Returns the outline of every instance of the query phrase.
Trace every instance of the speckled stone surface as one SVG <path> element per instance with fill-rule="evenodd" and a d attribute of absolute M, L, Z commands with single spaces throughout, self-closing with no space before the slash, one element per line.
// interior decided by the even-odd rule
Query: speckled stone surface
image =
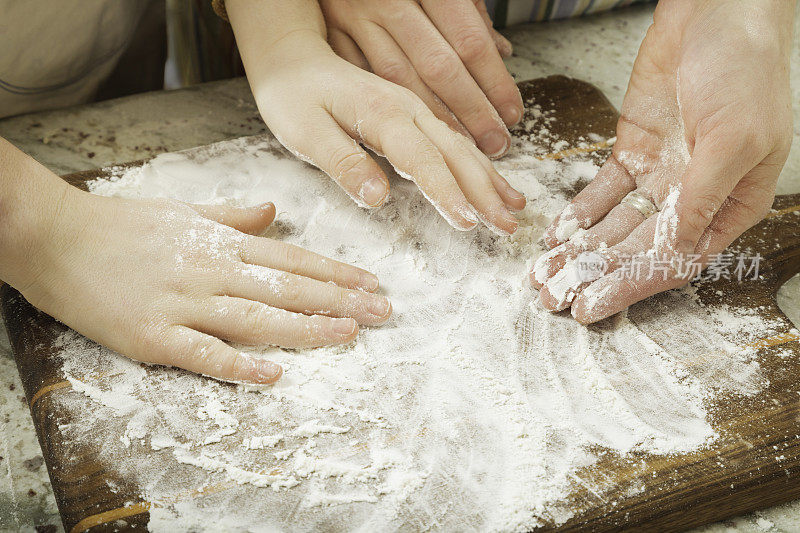
<path fill-rule="evenodd" d="M 22 116 L 0 121 L 0 134 L 59 174 L 151 157 L 158 153 L 177 150 L 264 131 L 245 80 L 238 79 L 174 91 L 149 93 L 122 99 L 52 112 Z M 506 62 L 517 79 L 521 80 L 554 74 L 564 74 L 586 80 L 598 86 L 618 108 L 621 104 L 628 78 L 640 41 L 651 21 L 653 6 L 643 6 L 589 18 L 513 28 L 505 32 L 515 46 L 515 55 Z M 0 418 L 3 428 L 0 438 L 0 531 L 61 531 L 60 521 L 28 410 L 4 330 L 0 327 Z M 800 531 L 800 501 L 702 528 L 704 532 L 723 532 Z M 795 126 L 795 145 L 778 186 L 778 193 L 800 192 L 800 128 Z M 800 322 L 800 278 L 795 278 L 782 289 L 779 302 L 796 324 Z M 792 57 L 794 103 L 800 102 L 800 48 L 796 44 Z M 796 105 L 794 111 L 796 124 L 800 121 L 800 108 Z"/>

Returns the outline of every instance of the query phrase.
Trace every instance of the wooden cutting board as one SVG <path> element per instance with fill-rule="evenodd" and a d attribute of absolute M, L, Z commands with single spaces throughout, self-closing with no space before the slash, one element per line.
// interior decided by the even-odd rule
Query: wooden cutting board
<path fill-rule="evenodd" d="M 610 456 L 577 474 L 585 483 L 576 485 L 564 505 L 574 516 L 555 530 L 612 531 L 624 526 L 629 529 L 674 531 L 711 522 L 800 497 L 800 336 L 776 304 L 776 290 L 800 269 L 800 194 L 778 197 L 768 218 L 741 237 L 730 249 L 756 251 L 763 256 L 760 281 L 744 284 L 723 279 L 697 285 L 699 300 L 708 305 L 726 304 L 731 309 L 747 309 L 780 324 L 775 335 L 755 342 L 758 363 L 770 384 L 753 397 L 721 395 L 710 400 L 711 423 L 720 436 L 709 448 L 687 454 L 670 456 L 643 455 L 624 460 Z M 0 292 L 0 304 L 66 531 L 110 531 L 147 528 L 150 502 L 141 500 L 142 491 L 130 479 L 121 479 L 97 460 L 100 452 L 97 441 L 65 440 L 58 429 L 79 415 L 65 406 L 76 404 L 58 400 L 83 394 L 74 390 L 62 371 L 57 340 L 68 328 L 27 304 L 19 293 L 5 285 Z M 565 140 L 573 148 L 590 131 L 605 139 L 614 135 L 617 113 L 598 89 L 584 82 L 557 76 L 520 83 L 525 101 L 533 98 L 542 109 L 552 109 L 551 138 Z M 628 315 L 634 323 L 657 320 L 666 308 L 658 297 L 633 306 Z M 609 147 L 603 142 L 561 152 L 554 145 L 546 157 L 558 159 L 586 151 L 599 162 L 609 154 Z M 65 176 L 66 181 L 84 189 L 88 180 L 109 175 L 103 169 Z M 110 441 L 120 439 L 110 426 L 95 429 Z M 572 196 L 586 183 L 559 193 Z M 522 128 L 515 135 L 528 135 Z M 148 461 L 146 451 L 139 460 Z"/>

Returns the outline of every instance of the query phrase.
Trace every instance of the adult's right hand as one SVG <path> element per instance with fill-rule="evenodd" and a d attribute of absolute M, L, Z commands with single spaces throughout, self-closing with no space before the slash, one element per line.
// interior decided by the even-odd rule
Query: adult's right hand
<path fill-rule="evenodd" d="M 490 157 L 498 157 L 504 154 L 510 145 L 510 135 L 507 129 L 520 121 L 523 113 L 523 103 L 518 89 L 501 58 L 511 53 L 511 44 L 494 30 L 483 0 L 320 0 L 328 31 L 328 40 L 336 52 L 347 60 L 388 80 L 411 90 L 442 120 L 456 130 L 475 139 L 477 146 Z"/>

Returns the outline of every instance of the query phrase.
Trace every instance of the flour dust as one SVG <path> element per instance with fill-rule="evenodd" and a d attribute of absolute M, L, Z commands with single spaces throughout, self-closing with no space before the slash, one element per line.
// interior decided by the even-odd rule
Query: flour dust
<path fill-rule="evenodd" d="M 383 209 L 362 210 L 324 174 L 293 158 L 270 138 L 247 138 L 157 158 L 141 168 L 117 171 L 115 177 L 90 184 L 93 193 L 127 197 L 167 197 L 200 204 L 255 205 L 272 200 L 278 208 L 277 220 L 267 235 L 376 272 L 395 310 L 385 327 L 363 328 L 356 343 L 348 346 L 294 351 L 268 347 L 244 349 L 283 364 L 286 373 L 276 385 L 254 389 L 218 382 L 177 370 L 142 366 L 69 332 L 60 341 L 65 372 L 77 393 L 64 398 L 80 416 L 60 428 L 64 439 L 95 440 L 113 480 L 133 481 L 151 504 L 151 530 L 398 530 L 519 531 L 568 519 L 571 513 L 553 510 L 580 483 L 579 470 L 596 464 L 601 453 L 675 454 L 706 446 L 716 437 L 706 410 L 708 398 L 722 388 L 733 394 L 754 394 L 764 383 L 753 353 L 738 354 L 732 335 L 745 325 L 751 333 L 767 329 L 756 318 L 733 316 L 724 324 L 713 323 L 689 291 L 673 291 L 658 315 L 634 320 L 623 314 L 594 327 L 580 326 L 565 313 L 554 315 L 540 308 L 526 282 L 530 262 L 545 251 L 538 243 L 546 225 L 567 203 L 563 192 L 598 169 L 590 158 L 578 156 L 562 161 L 538 159 L 540 148 L 520 140 L 496 168 L 530 200 L 514 237 L 501 237 L 484 228 L 470 232 L 454 232 L 411 182 L 393 177 L 391 195 Z M 676 313 L 697 321 L 698 335 L 676 335 Z M 688 361 L 689 355 L 727 345 L 722 356 L 709 362 Z"/>

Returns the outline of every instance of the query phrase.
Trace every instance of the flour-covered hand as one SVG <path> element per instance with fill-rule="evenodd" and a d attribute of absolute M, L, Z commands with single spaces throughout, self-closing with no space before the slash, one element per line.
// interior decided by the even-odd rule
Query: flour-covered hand
<path fill-rule="evenodd" d="M 227 4 L 250 84 L 263 119 L 281 143 L 300 157 L 326 172 L 361 206 L 374 208 L 383 204 L 389 192 L 388 177 L 362 145 L 384 155 L 401 176 L 414 181 L 424 195 L 452 226 L 460 230 L 470 230 L 481 222 L 501 233 L 513 233 L 519 225 L 512 213 L 525 207 L 525 199 L 500 176 L 486 157 L 464 136 L 454 131 L 434 115 L 417 96 L 410 91 L 353 65 L 335 54 L 326 41 L 320 13 L 320 28 L 309 27 L 292 31 L 272 43 L 263 41 L 263 28 L 270 16 L 258 17 L 259 2 L 237 0 Z"/>
<path fill-rule="evenodd" d="M 555 220 L 545 235 L 545 243 L 554 249 L 537 260 L 530 280 L 539 289 L 544 306 L 557 311 L 571 305 L 573 317 L 584 323 L 598 321 L 650 295 L 686 284 L 685 269 L 674 266 L 691 259 L 697 264 L 706 265 L 710 256 L 721 252 L 742 233 L 763 218 L 772 204 L 777 178 L 787 158 L 792 138 L 792 115 L 788 76 L 794 6 L 796 2 L 716 0 L 701 3 L 688 0 L 662 0 L 640 49 L 622 107 L 613 153 L 594 179 Z M 595 250 L 606 260 L 605 276 L 586 284 L 575 273 L 577 256 L 587 250 Z M 664 261 L 671 265 L 669 275 L 644 267 L 641 274 L 620 276 L 617 270 L 629 259 L 647 254 L 651 261 Z M 623 199 L 634 190 L 660 210 L 648 217 Z"/>
<path fill-rule="evenodd" d="M 377 325 L 384 323 L 392 312 L 389 300 L 376 293 L 379 279 L 364 270 L 328 259 L 289 244 L 253 235 L 262 232 L 276 216 L 273 204 L 248 209 L 214 206 L 193 206 L 170 200 L 134 200 L 99 197 L 70 188 L 57 214 L 58 220 L 26 257 L 27 275 L 14 285 L 34 305 L 89 338 L 142 362 L 175 366 L 223 380 L 256 383 L 272 383 L 282 375 L 281 366 L 239 351 L 223 341 L 252 345 L 274 345 L 295 348 L 349 343 L 357 337 L 358 324 Z"/>
<path fill-rule="evenodd" d="M 511 44 L 493 29 L 483 0 L 320 0 L 328 30 L 328 40 L 338 54 L 354 64 L 371 71 L 388 80 L 411 90 L 442 120 L 456 130 L 474 138 L 479 148 L 490 157 L 502 156 L 511 144 L 508 128 L 520 121 L 523 110 L 522 99 L 514 81 L 502 62 L 502 55 L 511 55 Z"/>

